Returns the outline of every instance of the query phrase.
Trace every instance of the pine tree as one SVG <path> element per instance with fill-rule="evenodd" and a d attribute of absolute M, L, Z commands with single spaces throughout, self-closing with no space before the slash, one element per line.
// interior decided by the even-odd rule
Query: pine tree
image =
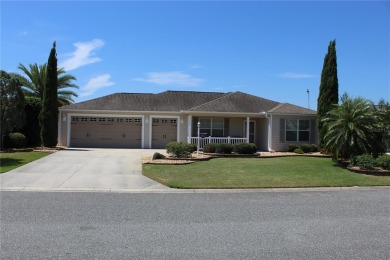
<path fill-rule="evenodd" d="M 57 88 L 58 84 L 57 67 L 56 46 L 56 42 L 54 42 L 49 57 L 47 67 L 47 77 L 43 92 L 42 108 L 40 113 L 40 117 L 41 135 L 42 145 L 48 147 L 53 147 L 57 145 L 58 125 L 58 106 L 57 99 L 58 93 Z"/>
<path fill-rule="evenodd" d="M 322 120 L 335 104 L 338 104 L 338 83 L 337 68 L 336 45 L 336 41 L 334 40 L 329 43 L 328 52 L 325 57 L 321 77 L 320 89 L 319 92 L 317 109 L 318 119 L 318 124 L 319 142 L 322 147 L 324 143 L 324 136 L 326 133 L 326 129 L 324 128 L 324 124 Z"/>

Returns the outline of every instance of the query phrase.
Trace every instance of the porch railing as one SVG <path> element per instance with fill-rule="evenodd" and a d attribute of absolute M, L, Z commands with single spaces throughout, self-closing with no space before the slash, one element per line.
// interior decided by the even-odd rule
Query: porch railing
<path fill-rule="evenodd" d="M 209 136 L 211 137 L 199 138 L 199 148 L 202 149 L 205 145 L 210 143 L 223 144 L 231 144 L 246 143 L 248 142 L 247 138 L 243 138 L 227 137 L 213 137 Z M 188 143 L 195 144 L 197 144 L 198 137 L 188 137 Z"/>

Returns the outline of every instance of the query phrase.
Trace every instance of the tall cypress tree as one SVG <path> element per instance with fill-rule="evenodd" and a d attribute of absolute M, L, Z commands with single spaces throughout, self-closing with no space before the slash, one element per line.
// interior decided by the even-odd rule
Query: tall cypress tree
<path fill-rule="evenodd" d="M 336 45 L 336 41 L 334 40 L 329 43 L 328 52 L 325 56 L 321 77 L 321 81 L 320 85 L 317 108 L 318 121 L 318 125 L 319 139 L 320 145 L 323 145 L 323 138 L 326 132 L 326 129 L 324 129 L 324 124 L 320 121 L 323 119 L 327 112 L 331 110 L 333 105 L 338 103 L 338 83 L 337 68 Z"/>
<path fill-rule="evenodd" d="M 58 84 L 57 67 L 56 46 L 56 42 L 54 42 L 48 59 L 47 70 L 47 77 L 43 92 L 42 107 L 39 118 L 40 119 L 41 133 L 41 137 L 42 145 L 48 147 L 53 147 L 57 145 L 58 127 L 58 105 L 57 100 L 58 92 L 57 88 Z"/>

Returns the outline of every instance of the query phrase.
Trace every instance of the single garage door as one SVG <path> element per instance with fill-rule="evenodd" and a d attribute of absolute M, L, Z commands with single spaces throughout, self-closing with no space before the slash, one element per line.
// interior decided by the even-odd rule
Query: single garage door
<path fill-rule="evenodd" d="M 153 118 L 152 131 L 152 148 L 157 149 L 162 149 L 166 148 L 167 143 L 171 142 L 172 141 L 177 141 L 177 119 L 163 118 Z"/>
<path fill-rule="evenodd" d="M 142 148 L 142 119 L 140 118 L 125 117 L 121 118 L 105 117 L 72 117 L 71 128 L 71 134 L 70 147 L 111 148 Z"/>

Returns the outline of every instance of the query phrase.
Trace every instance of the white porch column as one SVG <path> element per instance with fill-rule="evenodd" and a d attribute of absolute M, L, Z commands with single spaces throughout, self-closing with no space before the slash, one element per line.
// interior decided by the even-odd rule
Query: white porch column
<path fill-rule="evenodd" d="M 249 139 L 250 127 L 250 117 L 247 117 L 246 120 L 246 133 L 247 143 L 249 143 Z"/>
<path fill-rule="evenodd" d="M 192 131 L 192 115 L 189 115 L 188 117 L 187 132 L 187 139 L 188 143 L 191 143 Z"/>

